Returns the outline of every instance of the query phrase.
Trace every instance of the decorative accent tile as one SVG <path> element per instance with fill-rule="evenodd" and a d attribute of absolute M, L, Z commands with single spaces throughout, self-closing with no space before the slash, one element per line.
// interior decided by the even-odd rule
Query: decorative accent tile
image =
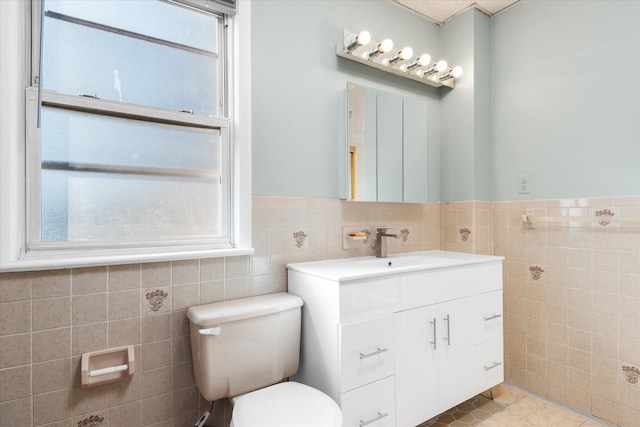
<path fill-rule="evenodd" d="M 628 383 L 633 384 L 637 384 L 640 380 L 640 368 L 633 366 L 629 366 L 623 365 L 622 370 L 625 376 L 625 379 Z"/>
<path fill-rule="evenodd" d="M 152 311 L 157 311 L 161 309 L 165 301 L 169 294 L 162 290 L 158 289 L 151 292 L 146 293 L 146 298 L 150 306 Z"/>
<path fill-rule="evenodd" d="M 98 415 L 92 415 L 90 416 L 79 421 L 78 420 L 77 426 L 80 427 L 96 427 L 102 425 L 104 419 L 105 418 Z"/>
<path fill-rule="evenodd" d="M 599 223 L 602 227 L 606 226 L 611 223 L 605 219 L 604 218 L 611 217 L 615 215 L 616 214 L 609 209 L 603 209 L 605 210 L 600 210 L 596 211 L 596 216 L 601 217 L 603 218 L 603 219 L 599 221 Z"/>
<path fill-rule="evenodd" d="M 463 242 L 466 242 L 471 234 L 471 230 L 470 229 L 465 227 L 460 229 L 459 230 L 460 237 Z"/>
<path fill-rule="evenodd" d="M 403 242 L 407 242 L 410 232 L 407 228 L 400 230 L 401 237 L 402 235 L 402 240 Z"/>
<path fill-rule="evenodd" d="M 530 266 L 529 269 L 531 274 L 531 278 L 534 280 L 539 280 L 544 270 L 542 267 L 535 265 L 537 266 Z"/>
<path fill-rule="evenodd" d="M 366 234 L 366 237 L 362 240 L 362 244 L 365 245 L 367 245 L 371 236 L 371 231 L 368 229 L 364 229 L 360 231 Z"/>
<path fill-rule="evenodd" d="M 305 243 L 305 239 L 308 237 L 306 233 L 303 230 L 293 233 L 294 240 L 295 238 L 296 246 L 297 248 L 301 248 L 304 244 Z"/>

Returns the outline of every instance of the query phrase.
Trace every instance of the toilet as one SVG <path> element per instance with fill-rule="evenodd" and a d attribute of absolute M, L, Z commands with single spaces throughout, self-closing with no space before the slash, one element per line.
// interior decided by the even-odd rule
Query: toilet
<path fill-rule="evenodd" d="M 190 307 L 186 313 L 190 323 L 190 331 L 195 380 L 200 392 L 205 399 L 212 401 L 227 397 L 232 398 L 233 404 L 231 427 L 342 427 L 342 416 L 339 406 L 327 395 L 306 385 L 291 381 L 283 381 L 297 372 L 299 364 L 302 298 L 285 292 Z"/>

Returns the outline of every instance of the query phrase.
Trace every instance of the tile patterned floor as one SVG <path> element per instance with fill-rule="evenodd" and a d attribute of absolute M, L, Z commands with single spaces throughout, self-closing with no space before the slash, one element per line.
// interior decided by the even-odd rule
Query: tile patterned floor
<path fill-rule="evenodd" d="M 514 388 L 501 384 L 493 389 L 494 400 L 488 399 L 489 394 L 477 396 L 422 424 L 417 427 L 560 427 L 601 427 L 602 425 L 554 405 L 524 393 Z"/>

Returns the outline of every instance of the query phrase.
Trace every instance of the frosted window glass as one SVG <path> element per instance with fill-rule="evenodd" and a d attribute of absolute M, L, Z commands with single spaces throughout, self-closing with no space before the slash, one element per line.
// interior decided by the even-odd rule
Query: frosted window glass
<path fill-rule="evenodd" d="M 94 95 L 102 99 L 178 111 L 187 110 L 200 115 L 218 115 L 218 59 L 216 50 L 218 17 L 191 11 L 185 15 L 185 8 L 164 4 L 160 13 L 138 9 L 162 2 L 110 1 L 64 2 L 60 10 L 74 14 L 71 18 L 87 19 L 98 24 L 116 25 L 134 33 L 105 30 L 66 20 L 45 11 L 43 34 L 42 69 L 41 79 L 44 89 L 75 95 Z M 144 39 L 148 35 L 160 40 Z M 52 2 L 52 6 L 59 6 L 60 2 Z M 45 2 L 46 11 L 51 2 Z M 186 33 L 184 28 L 194 28 Z M 90 12 L 98 4 L 97 10 Z M 178 20 L 172 23 L 173 16 Z"/>
<path fill-rule="evenodd" d="M 213 237 L 221 234 L 219 218 L 220 192 L 216 182 L 172 178 L 90 173 L 71 171 L 43 170 L 43 196 L 42 241 L 84 241 L 88 240 L 103 241 L 129 239 L 152 239 L 160 236 L 172 238 Z"/>
<path fill-rule="evenodd" d="M 203 129 L 117 118 L 54 108 L 43 107 L 41 111 L 42 137 L 42 162 L 79 163 L 83 164 L 202 171 L 214 171 L 219 173 L 220 165 L 220 131 L 211 129 Z"/>
<path fill-rule="evenodd" d="M 222 222 L 224 172 L 222 168 L 220 131 L 113 118 L 52 108 L 42 108 L 42 185 L 41 236 L 43 242 L 96 240 L 103 241 L 126 239 L 149 239 L 160 236 L 169 238 L 209 237 L 224 236 L 228 232 Z"/>

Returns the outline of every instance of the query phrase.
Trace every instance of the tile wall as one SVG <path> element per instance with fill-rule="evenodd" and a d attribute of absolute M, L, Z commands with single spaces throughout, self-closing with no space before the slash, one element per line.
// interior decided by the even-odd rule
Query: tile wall
<path fill-rule="evenodd" d="M 389 252 L 440 248 L 440 209 L 439 205 L 354 203 L 314 199 L 254 197 L 253 202 L 253 240 L 256 251 L 252 256 L 44 271 L 0 274 L 0 427 L 37 426 L 93 427 L 180 426 L 193 425 L 207 405 L 201 401 L 193 377 L 186 309 L 194 305 L 286 290 L 285 263 L 374 254 L 370 242 L 357 241 L 350 250 L 342 250 L 342 226 L 364 228 L 384 225 L 402 231 L 402 238 L 389 243 Z M 80 388 L 79 367 L 81 353 L 130 344 L 135 345 L 137 373 L 129 380 L 87 389 Z M 210 425 L 228 425 L 230 408 L 218 404 Z"/>
<path fill-rule="evenodd" d="M 623 198 L 582 199 L 493 203 L 493 224 L 494 254 L 505 256 L 505 311 L 506 377 L 507 381 L 587 415 L 591 415 L 609 424 L 630 427 L 640 427 L 640 197 Z M 601 220 L 564 224 L 540 224 L 532 228 L 524 227 L 521 216 L 526 213 L 535 216 L 590 216 Z M 616 222 L 635 219 L 639 222 Z"/>
<path fill-rule="evenodd" d="M 343 226 L 367 229 L 387 225 L 403 237 L 389 242 L 389 252 L 439 249 L 505 255 L 505 369 L 508 382 L 615 426 L 640 427 L 640 223 L 618 223 L 616 219 L 640 219 L 640 197 L 487 203 L 478 201 L 443 204 L 382 204 L 299 198 L 253 197 L 253 256 L 19 273 L 0 273 L 0 426 L 191 426 L 207 405 L 200 400 L 193 376 L 185 308 L 198 304 L 286 290 L 285 263 L 374 254 L 370 240 L 348 241 L 349 249 L 343 250 Z M 138 371 L 131 380 L 88 389 L 79 387 L 79 362 L 81 353 L 126 344 L 135 344 Z M 524 213 L 536 216 L 579 215 L 600 217 L 585 227 L 550 225 L 525 226 L 520 218 Z M 227 404 L 217 404 L 209 424 L 217 426 L 229 425 L 230 410 Z"/>
<path fill-rule="evenodd" d="M 441 205 L 442 231 L 442 250 L 477 253 L 480 254 L 493 254 L 493 244 L 492 227 L 493 223 L 492 212 L 492 203 L 488 202 L 474 201 L 447 203 Z"/>

